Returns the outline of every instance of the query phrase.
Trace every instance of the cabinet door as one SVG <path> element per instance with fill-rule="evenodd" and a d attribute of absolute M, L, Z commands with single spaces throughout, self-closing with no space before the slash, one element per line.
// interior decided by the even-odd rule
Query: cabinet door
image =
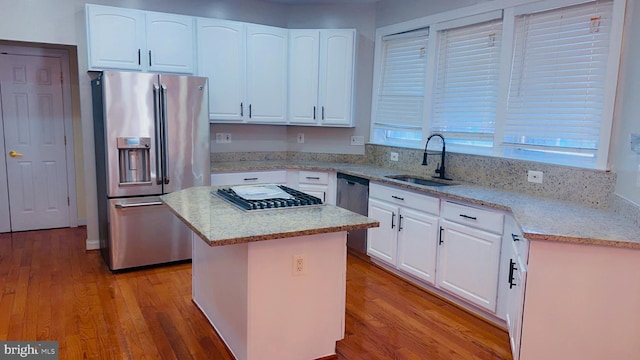
<path fill-rule="evenodd" d="M 398 224 L 398 245 L 397 264 L 399 269 L 412 275 L 430 284 L 435 285 L 435 276 L 438 238 L 439 234 L 438 217 L 421 212 L 409 209 L 401 209 Z"/>
<path fill-rule="evenodd" d="M 209 93 L 209 114 L 210 120 L 221 121 L 242 122 L 245 117 L 245 110 L 248 115 L 248 106 L 245 102 L 245 84 L 246 58 L 245 45 L 246 41 L 244 24 L 237 22 L 199 18 L 197 22 L 198 26 L 198 75 L 208 77 Z"/>
<path fill-rule="evenodd" d="M 195 52 L 194 45 L 194 31 L 193 18 L 188 16 L 150 12 L 146 13 L 146 30 L 147 52 L 143 58 L 146 58 L 149 71 L 194 74 L 194 56 Z"/>
<path fill-rule="evenodd" d="M 286 123 L 287 119 L 287 54 L 288 34 L 287 29 L 255 25 L 247 25 L 247 99 L 249 107 L 248 122 L 257 123 L 269 123 L 273 124 Z"/>
<path fill-rule="evenodd" d="M 367 254 L 394 267 L 396 262 L 397 240 L 397 231 L 398 211 L 396 207 L 387 203 L 374 198 L 369 198 L 368 217 L 378 220 L 381 225 L 377 228 L 372 228 L 368 229 L 367 238 Z"/>
<path fill-rule="evenodd" d="M 354 57 L 354 44 L 355 30 L 323 30 L 321 33 L 319 71 L 320 82 L 319 91 L 320 117 L 322 125 L 331 126 L 353 126 L 352 117 Z"/>
<path fill-rule="evenodd" d="M 145 45 L 145 20 L 144 13 L 136 10 L 94 5 L 86 5 L 89 70 L 113 69 L 134 70 L 142 70 L 141 56 L 146 52 Z"/>
<path fill-rule="evenodd" d="M 437 281 L 437 286 L 442 289 L 448 291 L 465 299 L 472 303 L 492 312 L 496 312 L 497 288 L 501 236 L 451 222 L 443 219 L 443 241 L 440 247 Z"/>
<path fill-rule="evenodd" d="M 316 30 L 290 30 L 289 35 L 289 98 L 288 102 L 289 106 L 289 122 L 295 124 L 317 124 L 318 112 L 318 76 L 319 44 L 320 32 Z"/>
<path fill-rule="evenodd" d="M 514 360 L 519 360 L 522 326 L 523 310 L 527 271 L 526 266 L 520 257 L 512 257 L 513 266 L 510 290 L 507 300 L 507 310 L 506 319 L 513 359 Z"/>

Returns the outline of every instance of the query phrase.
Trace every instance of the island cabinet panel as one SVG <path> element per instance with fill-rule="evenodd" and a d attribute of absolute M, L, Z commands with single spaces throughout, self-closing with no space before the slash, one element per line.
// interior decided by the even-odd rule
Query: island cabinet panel
<path fill-rule="evenodd" d="M 520 360 L 546 359 L 550 360 L 571 359 L 589 360 L 612 359 L 638 359 L 640 352 L 640 312 L 638 308 L 640 301 L 640 250 L 596 245 L 529 240 L 529 255 L 521 339 Z"/>
<path fill-rule="evenodd" d="M 224 246 L 211 246 L 197 236 L 193 236 L 193 299 L 223 339 L 237 359 L 283 360 L 314 359 L 335 354 L 336 342 L 344 337 L 346 273 L 346 231 L 324 234 L 260 241 Z M 303 258 L 302 270 L 295 268 L 297 258 Z"/>

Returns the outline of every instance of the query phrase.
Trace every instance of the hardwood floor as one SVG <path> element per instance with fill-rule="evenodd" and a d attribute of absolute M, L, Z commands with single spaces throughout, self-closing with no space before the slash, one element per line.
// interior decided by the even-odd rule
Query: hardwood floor
<path fill-rule="evenodd" d="M 114 274 L 109 271 L 97 251 L 85 251 L 86 229 L 73 228 L 5 234 L 0 234 L 0 340 L 57 340 L 61 359 L 233 359 L 221 340 L 191 300 L 191 265 L 187 263 Z M 511 359 L 506 333 L 427 293 L 349 254 L 347 276 L 346 338 L 337 344 L 338 359 Z"/>

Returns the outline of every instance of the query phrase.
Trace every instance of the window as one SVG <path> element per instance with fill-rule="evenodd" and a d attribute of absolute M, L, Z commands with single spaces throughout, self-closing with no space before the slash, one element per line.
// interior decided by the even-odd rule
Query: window
<path fill-rule="evenodd" d="M 439 31 L 439 50 L 431 125 L 431 131 L 443 134 L 453 150 L 457 150 L 464 146 L 484 147 L 490 150 L 493 145 L 499 76 L 499 63 L 502 33 L 502 19 Z"/>
<path fill-rule="evenodd" d="M 612 1 L 603 1 L 584 4 L 553 10 L 517 16 L 515 22 L 515 43 L 512 72 L 503 141 L 505 156 L 543 160 L 550 159 L 557 163 L 566 163 L 574 165 L 593 166 L 598 153 L 600 135 L 602 128 L 603 109 L 611 23 Z"/>
<path fill-rule="evenodd" d="M 374 114 L 373 125 L 375 142 L 380 143 L 411 146 L 422 141 L 422 135 L 426 62 L 428 39 L 428 30 L 420 30 L 384 37 L 382 41 L 382 64 L 381 77 L 377 93 L 374 99 Z"/>
<path fill-rule="evenodd" d="M 371 131 L 373 143 L 421 149 L 424 145 L 423 140 L 432 133 L 442 133 L 447 139 L 448 148 L 455 152 L 488 155 L 600 169 L 606 169 L 612 122 L 626 0 L 521 0 L 517 6 L 498 8 L 498 2 L 488 2 L 478 6 L 459 9 L 379 29 L 378 42 L 381 46 L 376 54 L 376 76 L 374 84 Z M 410 31 L 389 36 L 383 35 L 420 26 L 429 29 L 430 35 L 423 31 Z"/>

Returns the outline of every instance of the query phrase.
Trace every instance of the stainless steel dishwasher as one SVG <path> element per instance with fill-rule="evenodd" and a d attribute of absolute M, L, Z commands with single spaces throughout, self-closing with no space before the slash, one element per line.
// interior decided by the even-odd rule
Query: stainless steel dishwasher
<path fill-rule="evenodd" d="M 368 179 L 361 178 L 341 173 L 337 173 L 337 195 L 336 204 L 340 207 L 362 215 L 368 215 L 368 206 L 369 184 Z M 359 230 L 349 231 L 347 237 L 347 246 L 351 249 L 362 254 L 366 254 L 367 246 L 367 229 Z"/>

